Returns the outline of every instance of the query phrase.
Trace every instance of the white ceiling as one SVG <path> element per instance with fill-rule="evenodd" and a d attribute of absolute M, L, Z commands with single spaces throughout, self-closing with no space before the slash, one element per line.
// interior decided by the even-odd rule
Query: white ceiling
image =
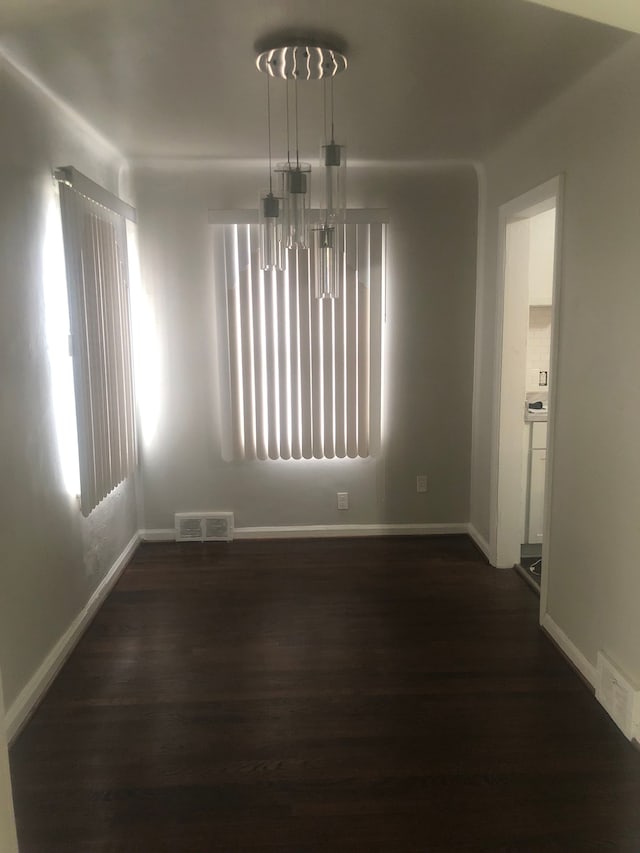
<path fill-rule="evenodd" d="M 7 53 L 78 111 L 128 157 L 254 158 L 265 155 L 265 77 L 256 70 L 254 43 L 272 33 L 336 33 L 346 42 L 349 68 L 335 83 L 337 137 L 346 138 L 351 158 L 395 160 L 479 157 L 526 117 L 632 36 L 627 32 L 518 0 L 127 0 L 3 0 L 0 9 L 0 41 Z M 320 139 L 320 125 L 312 119 L 319 104 L 319 83 L 301 83 L 302 155 L 315 158 Z M 281 153 L 284 140 L 279 128 L 284 104 L 284 82 L 272 83 L 275 119 L 274 148 Z"/>
<path fill-rule="evenodd" d="M 634 32 L 640 34 L 640 3 L 636 0 L 528 0 L 548 7 L 557 9 Z"/>

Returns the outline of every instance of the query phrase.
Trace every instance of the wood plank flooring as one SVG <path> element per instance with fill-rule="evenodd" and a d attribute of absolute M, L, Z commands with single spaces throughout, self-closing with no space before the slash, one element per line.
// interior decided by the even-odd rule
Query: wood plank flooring
<path fill-rule="evenodd" d="M 440 537 L 142 545 L 11 752 L 16 814 L 22 853 L 250 853 L 457 851 L 640 851 L 640 755 L 624 738 L 537 625 L 538 598 L 514 572 L 491 569 L 466 537 Z"/>

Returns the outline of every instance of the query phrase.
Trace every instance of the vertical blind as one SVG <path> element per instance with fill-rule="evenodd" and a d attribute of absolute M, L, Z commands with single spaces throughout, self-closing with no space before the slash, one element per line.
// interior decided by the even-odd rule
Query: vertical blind
<path fill-rule="evenodd" d="M 123 217 L 61 182 L 60 195 L 67 274 L 80 464 L 81 506 L 85 516 L 135 469 L 137 458 L 131 340 L 130 308 L 128 287 L 125 221 Z"/>
<path fill-rule="evenodd" d="M 263 272 L 259 267 L 257 226 L 250 224 L 218 226 L 224 256 L 225 378 L 224 387 L 228 402 L 225 457 L 232 459 L 349 458 L 374 456 L 380 444 L 381 414 L 381 362 L 386 224 L 379 222 L 348 224 L 345 228 L 346 260 L 340 295 L 335 301 L 314 299 L 314 265 L 310 252 L 289 251 L 286 271 Z"/>

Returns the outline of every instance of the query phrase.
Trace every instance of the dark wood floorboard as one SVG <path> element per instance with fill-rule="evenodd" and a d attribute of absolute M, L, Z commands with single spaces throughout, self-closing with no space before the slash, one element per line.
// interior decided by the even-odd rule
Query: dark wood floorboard
<path fill-rule="evenodd" d="M 491 569 L 466 537 L 142 545 L 11 752 L 16 814 L 22 853 L 264 853 L 452 851 L 640 851 L 640 758 L 537 625 L 538 598 L 515 572 Z"/>

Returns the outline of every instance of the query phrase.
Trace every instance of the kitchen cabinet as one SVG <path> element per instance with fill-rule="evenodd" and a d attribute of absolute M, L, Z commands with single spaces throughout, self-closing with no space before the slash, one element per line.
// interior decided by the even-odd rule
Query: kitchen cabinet
<path fill-rule="evenodd" d="M 531 544 L 543 542 L 543 525 L 545 482 L 546 449 L 537 449 L 530 450 L 529 497 L 529 508 L 528 519 L 527 542 Z"/>
<path fill-rule="evenodd" d="M 552 293 L 553 281 L 552 277 L 538 276 L 531 279 L 530 286 L 529 303 L 533 306 L 552 306 Z"/>
<path fill-rule="evenodd" d="M 524 540 L 526 544 L 542 544 L 543 538 L 545 480 L 547 433 L 547 422 L 535 422 L 528 424 L 528 434 L 526 444 L 526 460 L 525 501 L 526 509 L 524 530 L 525 534 Z"/>
<path fill-rule="evenodd" d="M 555 237 L 555 208 L 530 218 L 529 261 L 529 304 L 536 306 L 550 306 L 552 302 Z"/>

